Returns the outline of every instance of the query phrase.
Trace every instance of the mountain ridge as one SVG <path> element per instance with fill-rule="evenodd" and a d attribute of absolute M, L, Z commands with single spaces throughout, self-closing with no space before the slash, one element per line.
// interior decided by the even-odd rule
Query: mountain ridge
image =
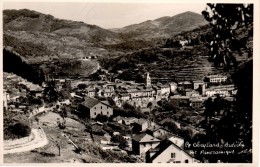
<path fill-rule="evenodd" d="M 151 39 L 158 38 L 168 38 L 174 35 L 184 31 L 188 31 L 200 27 L 198 26 L 203 26 L 207 24 L 207 22 L 205 21 L 203 16 L 197 13 L 189 11 L 188 11 L 169 17 L 171 16 L 166 16 L 162 17 L 152 20 L 147 20 L 143 22 L 126 26 L 122 28 L 114 29 L 112 29 L 112 31 L 123 34 L 137 34 L 141 34 L 139 38 L 138 35 L 136 39 L 145 38 Z"/>
<path fill-rule="evenodd" d="M 60 19 L 48 14 L 44 14 L 36 11 L 25 9 L 15 10 L 4 10 L 3 13 L 4 46 L 11 47 L 14 51 L 18 53 L 26 60 L 30 59 L 33 62 L 45 61 L 51 58 L 68 58 L 72 59 L 95 55 L 107 55 L 111 53 L 124 50 L 127 51 L 131 51 L 145 47 L 155 46 L 158 40 L 168 38 L 172 36 L 188 29 L 198 28 L 199 25 L 204 24 L 202 15 L 192 12 L 185 12 L 171 17 L 167 16 L 161 17 L 154 20 L 150 20 L 137 24 L 127 26 L 125 31 L 117 32 L 102 28 L 96 25 L 91 25 L 84 22 Z M 132 31 L 132 27 L 137 30 Z M 185 21 L 186 18 L 191 21 Z M 181 24 L 175 24 L 179 22 Z"/>

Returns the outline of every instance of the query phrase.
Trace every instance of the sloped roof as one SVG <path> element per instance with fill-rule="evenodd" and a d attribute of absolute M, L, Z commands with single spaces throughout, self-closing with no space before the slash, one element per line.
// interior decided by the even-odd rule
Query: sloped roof
<path fill-rule="evenodd" d="M 204 81 L 200 80 L 195 80 L 191 82 L 195 83 L 204 83 Z"/>
<path fill-rule="evenodd" d="M 140 125 L 141 125 L 147 122 L 147 120 L 142 118 L 141 118 L 136 121 L 134 122 L 136 123 Z"/>
<path fill-rule="evenodd" d="M 125 119 L 123 117 L 119 116 L 116 117 L 112 119 L 115 121 L 119 121 Z"/>
<path fill-rule="evenodd" d="M 81 104 L 83 105 L 90 109 L 91 108 L 98 104 L 99 102 L 99 100 L 94 98 L 88 97 L 86 97 L 84 102 Z"/>
<path fill-rule="evenodd" d="M 149 130 L 153 132 L 157 131 L 159 129 L 165 129 L 161 126 L 156 124 L 156 125 L 151 126 L 146 130 Z"/>
<path fill-rule="evenodd" d="M 109 102 L 106 100 L 105 101 L 101 101 L 101 103 L 105 105 L 110 106 Z"/>
<path fill-rule="evenodd" d="M 151 158 L 151 160 L 153 160 L 157 157 L 164 151 L 169 147 L 172 146 L 179 150 L 183 151 L 185 154 L 192 158 L 194 158 L 193 156 L 189 154 L 184 150 L 175 144 L 171 141 L 166 139 L 166 140 L 161 141 L 159 145 L 158 145 L 154 148 L 149 150 L 147 153 L 149 154 L 149 152 L 155 152 L 155 153 Z"/>
<path fill-rule="evenodd" d="M 141 134 L 136 135 L 133 137 L 133 141 L 134 140 L 140 143 L 143 142 L 159 142 L 160 140 L 150 135 L 145 133 L 141 133 Z"/>

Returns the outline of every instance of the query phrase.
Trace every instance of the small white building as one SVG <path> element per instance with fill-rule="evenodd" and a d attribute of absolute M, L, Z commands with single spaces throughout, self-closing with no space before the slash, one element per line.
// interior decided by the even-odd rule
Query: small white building
<path fill-rule="evenodd" d="M 164 140 L 160 142 L 160 144 L 146 152 L 146 156 L 145 158 L 147 163 L 198 163 L 199 161 L 195 159 L 192 155 L 189 154 L 184 150 L 177 145 L 172 142 L 173 141 L 168 140 Z"/>

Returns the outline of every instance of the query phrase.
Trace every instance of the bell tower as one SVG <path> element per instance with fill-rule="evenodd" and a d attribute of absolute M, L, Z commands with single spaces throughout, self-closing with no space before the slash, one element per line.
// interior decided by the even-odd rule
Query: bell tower
<path fill-rule="evenodd" d="M 151 79 L 149 75 L 149 72 L 147 72 L 146 79 L 146 87 L 151 87 Z"/>

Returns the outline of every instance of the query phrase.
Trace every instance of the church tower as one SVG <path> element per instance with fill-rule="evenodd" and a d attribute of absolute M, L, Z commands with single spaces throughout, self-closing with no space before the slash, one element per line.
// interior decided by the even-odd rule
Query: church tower
<path fill-rule="evenodd" d="M 149 72 L 147 72 L 146 81 L 146 87 L 151 87 L 151 79 L 149 75 Z"/>

